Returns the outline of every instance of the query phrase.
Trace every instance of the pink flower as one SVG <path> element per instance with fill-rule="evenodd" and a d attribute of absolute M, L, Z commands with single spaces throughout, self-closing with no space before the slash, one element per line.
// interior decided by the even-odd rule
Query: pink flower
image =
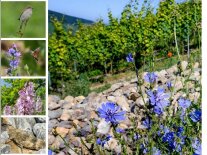
<path fill-rule="evenodd" d="M 6 115 L 11 115 L 12 113 L 12 107 L 7 105 L 4 107 L 3 114 Z"/>
<path fill-rule="evenodd" d="M 36 106 L 35 108 L 35 95 L 34 86 L 32 82 L 28 82 L 30 83 L 26 83 L 24 88 L 23 89 L 19 91 L 19 98 L 17 100 L 16 106 L 17 110 L 17 114 L 20 115 L 30 115 L 34 114 Z"/>

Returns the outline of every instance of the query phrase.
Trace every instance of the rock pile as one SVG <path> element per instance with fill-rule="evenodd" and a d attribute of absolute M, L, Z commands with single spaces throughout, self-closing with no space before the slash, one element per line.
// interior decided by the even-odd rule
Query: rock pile
<path fill-rule="evenodd" d="M 44 118 L 14 118 L 10 117 L 8 118 L 2 118 L 1 131 L 1 145 L 0 150 L 1 148 L 1 154 L 45 154 L 45 150 L 46 144 L 45 146 L 46 132 L 46 119 Z"/>
<path fill-rule="evenodd" d="M 79 152 L 81 149 L 84 154 L 90 154 L 81 143 L 81 140 L 86 141 L 92 137 L 92 132 L 90 122 L 89 120 L 93 119 L 93 123 L 98 129 L 96 134 L 105 134 L 110 133 L 109 126 L 100 119 L 95 111 L 102 105 L 100 104 L 110 101 L 117 103 L 121 108 L 127 112 L 127 119 L 119 125 L 123 129 L 131 128 L 132 126 L 130 119 L 132 117 L 134 117 L 141 122 L 137 127 L 142 129 L 141 121 L 144 112 L 143 110 L 144 102 L 140 94 L 141 93 L 137 93 L 137 79 L 133 79 L 130 81 L 126 82 L 117 83 L 111 86 L 111 88 L 101 93 L 90 93 L 87 97 L 81 96 L 76 97 L 68 96 L 61 100 L 58 96 L 52 95 L 49 96 L 48 101 L 49 114 L 48 141 L 49 148 L 56 151 L 58 155 L 63 155 L 67 152 L 74 155 L 73 149 L 75 149 Z M 187 97 L 191 100 L 193 104 L 196 104 L 200 98 L 201 92 L 201 70 L 200 65 L 197 61 L 191 68 L 190 66 L 186 61 L 182 61 L 179 69 L 176 65 L 168 69 L 159 71 L 154 73 L 158 76 L 158 80 L 156 81 L 155 88 L 159 86 L 165 88 L 168 93 L 171 93 L 172 97 L 171 105 L 176 109 L 177 105 L 178 105 L 177 100 L 181 97 Z M 141 90 L 144 95 L 144 99 L 147 103 L 148 99 L 145 91 L 149 88 L 148 83 L 143 82 L 141 86 Z M 120 149 L 115 139 L 111 139 L 115 141 L 108 143 L 110 144 L 109 149 L 111 148 L 116 149 L 118 154 Z M 168 91 L 166 83 L 171 82 L 173 87 L 172 92 Z M 62 138 L 64 138 L 66 142 L 68 142 L 72 150 L 66 147 Z M 90 148 L 91 144 L 86 142 L 86 145 Z M 187 88 L 187 95 L 186 92 L 183 88 Z M 143 73 L 142 78 L 143 78 L 146 73 Z M 180 72 L 181 68 L 182 72 Z"/>

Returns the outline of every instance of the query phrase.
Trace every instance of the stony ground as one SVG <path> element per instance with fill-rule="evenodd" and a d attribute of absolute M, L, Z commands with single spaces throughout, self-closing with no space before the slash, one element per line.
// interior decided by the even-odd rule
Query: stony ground
<path fill-rule="evenodd" d="M 81 143 L 81 137 L 83 141 L 87 141 L 91 136 L 91 128 L 89 120 L 93 119 L 95 125 L 98 129 L 96 134 L 106 134 L 108 133 L 113 134 L 109 129 L 98 116 L 96 113 L 97 108 L 101 107 L 101 104 L 105 102 L 110 101 L 114 102 L 121 106 L 123 110 L 127 111 L 127 118 L 124 122 L 120 123 L 120 127 L 124 129 L 133 127 L 129 119 L 134 116 L 140 123 L 137 127 L 142 129 L 141 121 L 144 112 L 143 109 L 144 103 L 141 96 L 137 91 L 137 79 L 133 79 L 129 82 L 123 82 L 117 83 L 112 85 L 111 88 L 99 94 L 95 93 L 90 93 L 87 97 L 81 96 L 76 97 L 68 96 L 63 99 L 59 98 L 58 96 L 50 95 L 48 103 L 49 111 L 49 131 L 48 140 L 49 148 L 56 151 L 58 155 L 64 155 L 67 151 L 71 154 L 76 154 L 70 149 L 66 148 L 64 141 L 60 138 L 62 137 L 68 142 L 71 148 L 79 150 L 82 150 L 83 154 L 90 154 Z M 156 89 L 159 85 L 167 90 L 166 82 L 171 81 L 174 88 L 172 92 L 172 102 L 171 106 L 173 106 L 175 110 L 178 104 L 177 101 L 180 96 L 184 97 L 188 94 L 188 98 L 195 103 L 200 99 L 201 91 L 200 83 L 201 81 L 201 68 L 199 63 L 197 62 L 190 68 L 187 62 L 183 61 L 181 64 L 182 72 L 180 73 L 179 69 L 176 64 L 170 68 L 159 72 L 155 72 L 158 76 L 155 87 Z M 118 153 L 120 150 L 116 140 L 112 138 L 109 142 L 109 148 L 114 150 Z M 143 83 L 141 87 L 145 100 L 148 101 L 147 96 L 145 92 L 147 87 L 147 83 Z M 183 89 L 185 82 L 185 88 L 188 88 L 188 93 L 186 94 Z M 86 142 L 86 146 L 90 147 L 92 145 L 90 143 Z M 142 78 L 147 73 L 143 73 Z M 130 153 L 130 147 L 129 150 Z"/>
<path fill-rule="evenodd" d="M 46 128 L 46 119 L 44 118 L 13 118 L 9 117 L 11 118 L 2 118 L 1 125 L 1 144 L 0 151 L 1 149 L 1 154 L 45 154 L 45 150 Z"/>

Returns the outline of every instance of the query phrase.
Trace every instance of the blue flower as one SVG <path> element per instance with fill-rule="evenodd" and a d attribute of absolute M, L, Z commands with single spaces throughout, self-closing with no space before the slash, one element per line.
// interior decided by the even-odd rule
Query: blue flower
<path fill-rule="evenodd" d="M 125 116 L 124 116 L 126 112 L 124 111 L 120 111 L 120 107 L 115 105 L 115 104 L 111 102 L 106 102 L 108 103 L 102 104 L 102 107 L 100 108 L 98 108 L 98 113 L 100 117 L 105 119 L 107 121 L 105 122 L 110 122 L 114 125 L 119 123 L 120 121 L 125 120 Z"/>
<path fill-rule="evenodd" d="M 200 110 L 195 110 L 190 113 L 189 116 L 193 122 L 197 122 L 201 120 L 201 110 L 199 109 Z"/>
<path fill-rule="evenodd" d="M 102 142 L 100 138 L 99 137 L 96 141 L 97 144 L 100 145 L 102 144 Z"/>
<path fill-rule="evenodd" d="M 165 142 L 167 142 L 169 146 L 169 149 L 173 150 L 175 147 L 175 143 L 176 145 L 175 140 L 174 132 L 167 132 L 167 134 L 166 132 L 162 138 L 162 141 Z"/>
<path fill-rule="evenodd" d="M 125 130 L 120 128 L 116 128 L 116 132 L 119 133 L 124 133 L 125 131 Z"/>
<path fill-rule="evenodd" d="M 15 56 L 14 55 L 16 52 L 17 51 L 13 48 L 11 48 L 8 50 L 8 54 L 11 56 Z"/>
<path fill-rule="evenodd" d="M 17 68 L 19 63 L 19 60 L 11 60 L 10 63 L 10 67 L 15 68 Z"/>
<path fill-rule="evenodd" d="M 49 149 L 48 150 L 48 155 L 52 155 L 53 153 L 53 151 Z"/>
<path fill-rule="evenodd" d="M 184 129 L 182 128 L 184 127 L 179 127 L 177 131 L 177 134 L 176 135 L 178 136 L 176 142 L 174 142 L 175 149 L 177 152 L 181 152 L 182 150 L 182 148 L 185 143 L 186 136 L 183 136 Z"/>
<path fill-rule="evenodd" d="M 168 89 L 172 88 L 172 84 L 169 80 L 166 84 L 168 88 Z"/>
<path fill-rule="evenodd" d="M 12 75 L 12 71 L 17 68 L 20 61 L 19 60 L 19 56 L 20 58 L 21 54 L 17 49 L 17 47 L 14 43 L 10 49 L 9 47 L 8 53 L 7 51 L 9 58 L 10 56 L 10 63 L 9 61 L 10 68 L 7 69 L 7 73 L 8 75 Z"/>
<path fill-rule="evenodd" d="M 154 146 L 152 150 L 153 154 L 151 155 L 162 155 L 160 150 L 155 147 Z"/>
<path fill-rule="evenodd" d="M 192 146 L 194 150 L 194 155 L 201 155 L 202 153 L 202 149 L 200 140 L 197 138 L 195 138 L 192 144 Z"/>
<path fill-rule="evenodd" d="M 107 135 L 106 140 L 109 141 L 112 136 L 111 135 Z"/>
<path fill-rule="evenodd" d="M 10 49 L 9 47 L 8 54 L 9 56 L 16 57 L 20 57 L 21 55 L 21 53 L 17 50 L 16 45 L 13 45 Z"/>
<path fill-rule="evenodd" d="M 134 135 L 133 139 L 136 141 L 140 138 L 142 137 L 137 133 L 134 133 Z"/>
<path fill-rule="evenodd" d="M 152 122 L 150 118 L 148 116 L 143 122 L 142 120 L 143 125 L 148 129 L 150 129 L 152 125 Z"/>
<path fill-rule="evenodd" d="M 147 93 L 147 94 L 149 97 L 150 103 L 153 107 L 154 108 L 154 112 L 159 115 L 163 113 L 164 108 L 169 105 L 170 102 L 169 101 L 170 95 L 165 93 L 164 94 L 164 89 L 159 87 L 157 90 L 158 91 L 152 91 L 148 90 Z"/>
<path fill-rule="evenodd" d="M 103 140 L 102 141 L 99 137 L 96 142 L 97 144 L 102 146 L 103 148 L 105 144 L 110 140 L 112 136 L 110 135 L 109 135 Z"/>
<path fill-rule="evenodd" d="M 183 127 L 178 127 L 177 130 L 177 136 L 180 137 L 181 137 L 182 133 L 183 135 L 184 129 Z"/>
<path fill-rule="evenodd" d="M 153 72 L 151 73 L 147 73 L 144 77 L 145 81 L 150 83 L 154 83 L 156 81 L 157 77 L 157 75 Z"/>
<path fill-rule="evenodd" d="M 131 53 L 129 53 L 126 58 L 127 62 L 133 62 L 134 61 L 133 56 Z"/>
<path fill-rule="evenodd" d="M 180 98 L 178 101 L 179 106 L 183 108 L 183 109 L 187 109 L 191 104 L 191 101 L 183 98 Z"/>
<path fill-rule="evenodd" d="M 182 147 L 181 144 L 179 144 L 175 143 L 175 149 L 177 152 L 181 152 L 182 151 Z M 182 155 L 181 153 L 180 155 Z"/>
<path fill-rule="evenodd" d="M 140 148 L 143 152 L 143 154 L 147 154 L 149 151 L 147 147 L 146 148 L 146 143 L 145 145 L 144 143 L 140 145 Z"/>

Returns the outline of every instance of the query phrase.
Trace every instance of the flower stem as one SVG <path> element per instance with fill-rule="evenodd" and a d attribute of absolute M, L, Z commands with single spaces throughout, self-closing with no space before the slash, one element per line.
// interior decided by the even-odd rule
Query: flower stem
<path fill-rule="evenodd" d="M 144 105 L 146 105 L 143 94 L 141 88 L 141 86 L 139 84 L 139 79 L 138 70 L 135 64 L 135 61 L 134 64 L 137 80 L 137 92 L 139 89 L 140 93 L 140 94 L 144 103 Z"/>

